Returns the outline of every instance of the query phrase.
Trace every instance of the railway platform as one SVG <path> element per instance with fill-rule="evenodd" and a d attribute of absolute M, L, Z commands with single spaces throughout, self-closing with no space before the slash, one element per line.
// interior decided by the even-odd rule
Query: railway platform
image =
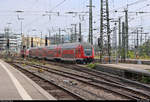
<path fill-rule="evenodd" d="M 150 60 L 138 59 L 126 59 L 126 62 L 124 63 L 133 64 L 140 64 L 138 63 L 145 65 L 150 65 Z M 95 62 L 100 62 L 100 59 L 97 59 L 96 57 Z M 115 60 L 112 61 L 115 63 Z M 120 62 L 121 62 L 120 58 L 119 61 Z"/>
<path fill-rule="evenodd" d="M 26 76 L 19 71 L 14 68 L 2 60 L 0 60 L 0 100 L 57 100 L 54 97 L 49 94 L 43 89 L 38 85 Z"/>
<path fill-rule="evenodd" d="M 137 64 L 124 64 L 121 63 L 117 64 L 98 64 L 96 67 L 97 70 L 99 70 L 103 71 L 117 75 L 122 76 L 124 77 L 126 73 L 132 73 L 140 75 L 142 75 L 150 77 L 150 66 L 149 65 Z"/>
<path fill-rule="evenodd" d="M 138 59 L 126 59 L 126 63 L 133 64 L 140 64 L 138 63 L 145 65 L 150 65 L 150 60 Z"/>

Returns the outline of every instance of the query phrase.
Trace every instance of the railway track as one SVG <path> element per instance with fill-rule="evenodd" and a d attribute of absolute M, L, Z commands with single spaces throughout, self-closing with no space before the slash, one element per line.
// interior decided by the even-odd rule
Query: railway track
<path fill-rule="evenodd" d="M 128 86 L 135 87 L 136 89 L 143 90 L 149 92 L 150 92 L 150 86 L 145 84 L 134 81 L 121 77 L 106 73 L 107 72 L 98 71 L 93 69 L 89 69 L 79 65 L 67 65 L 67 66 L 63 64 L 59 63 L 59 64 L 53 62 L 49 62 L 47 63 L 55 65 L 59 66 L 58 65 L 62 67 L 72 69 L 70 70 L 75 70 L 81 72 L 88 73 L 86 74 L 91 75 L 95 78 L 100 78 L 104 80 L 118 84 L 125 86 L 125 85 Z"/>
<path fill-rule="evenodd" d="M 127 93 L 124 94 L 129 94 L 130 96 L 133 96 L 133 97 L 140 97 L 141 96 L 144 96 L 140 98 L 145 98 L 146 99 L 146 98 L 150 98 L 150 95 L 149 95 L 150 93 L 149 92 L 143 92 L 139 90 L 135 90 L 135 88 L 127 87 L 121 83 L 111 80 L 109 82 L 108 79 L 107 80 L 104 80 L 103 81 L 100 79 L 99 78 L 107 79 L 103 77 L 100 77 L 99 75 L 98 76 L 97 75 L 93 75 L 91 76 L 91 73 L 90 74 L 88 74 L 88 76 L 82 76 L 82 75 L 78 75 L 78 74 L 72 74 L 72 73 L 69 73 L 64 71 L 60 71 L 60 70 L 53 69 L 54 70 L 62 73 L 62 76 L 63 74 L 70 74 L 70 76 L 67 76 L 67 77 L 71 77 L 73 79 L 73 78 L 76 77 L 75 79 L 77 80 L 76 78 L 78 77 L 80 77 L 80 78 L 84 78 L 84 79 L 90 80 L 91 82 L 89 82 L 93 84 L 94 83 L 96 85 L 102 84 L 106 86 L 112 86 L 112 88 L 116 88 L 117 87 L 117 88 L 121 88 L 125 90 L 128 90 Z M 45 66 L 42 66 L 40 65 L 40 66 L 39 65 L 34 65 L 34 67 L 36 67 L 39 66 L 39 69 L 41 67 L 47 68 L 47 69 L 51 67 L 45 67 Z M 136 93 L 136 96 L 135 95 L 130 94 L 128 92 L 131 92 L 131 93 Z M 118 90 L 118 92 L 121 92 L 122 90 Z M 50 71 L 52 70 L 52 67 Z M 82 80 L 79 80 L 79 81 L 82 81 Z M 73 68 L 73 66 L 71 68 Z M 146 91 L 148 91 L 145 89 Z M 87 70 L 86 73 L 87 73 Z M 54 72 L 51 72 L 54 73 Z M 59 74 L 59 73 L 56 73 Z M 71 76 L 74 76 L 74 77 Z M 80 70 L 81 71 L 81 70 Z M 98 78 L 97 78 L 98 77 Z M 110 88 L 110 87 L 109 87 Z"/>
<path fill-rule="evenodd" d="M 111 85 L 111 88 L 118 87 L 119 89 L 121 88 L 125 90 L 126 90 L 126 92 L 124 91 L 125 93 L 123 94 L 127 95 L 126 97 L 130 96 L 130 99 L 150 99 L 150 97 L 149 93 L 150 87 L 144 84 L 143 84 L 129 80 L 127 79 L 112 75 L 99 71 L 88 69 L 78 65 L 72 65 L 68 64 L 66 67 L 66 64 L 57 63 L 51 62 L 47 61 L 49 62 L 45 62 L 53 65 L 54 65 L 63 67 L 67 69 L 75 70 L 79 72 L 81 72 L 88 74 L 88 78 L 87 76 L 85 77 L 83 77 L 83 75 L 73 74 L 70 74 L 71 73 L 69 72 L 70 73 L 63 71 L 58 70 L 45 66 L 35 64 L 37 65 L 30 65 L 30 66 L 38 68 L 44 68 L 44 70 L 50 69 L 51 70 L 47 70 L 52 73 L 59 74 L 59 75 L 68 77 L 67 75 L 63 75 L 66 74 L 70 75 L 69 74 L 71 75 L 69 76 L 71 79 L 79 80 L 78 81 L 82 82 L 84 80 L 82 79 L 91 80 L 87 82 L 90 83 L 93 85 L 94 82 L 94 85 L 99 87 L 100 88 L 99 84 L 104 84 L 102 85 L 106 87 L 100 87 L 108 91 L 107 89 L 111 89 L 110 88 Z M 121 90 L 114 90 L 116 91 L 121 93 L 123 91 Z M 71 76 L 75 76 L 73 77 L 71 77 L 70 76 Z M 84 75 L 84 76 L 86 75 L 84 73 Z M 76 77 L 76 79 L 74 78 L 74 77 Z M 111 91 L 113 91 L 112 89 Z M 141 91 L 142 90 L 144 91 Z"/>
<path fill-rule="evenodd" d="M 62 71 L 54 69 L 51 68 L 51 70 L 49 67 L 38 65 L 29 65 L 35 68 L 44 68 L 44 70 L 49 71 L 47 72 L 58 74 L 62 76 L 69 77 L 70 79 L 74 79 L 81 82 L 92 85 L 92 86 L 106 90 L 112 93 L 116 93 L 115 94 L 123 96 L 129 99 L 146 99 L 150 98 L 150 96 L 147 94 L 141 91 L 133 89 L 132 88 L 123 86 L 117 82 L 113 81 L 109 82 L 99 80 L 91 78 L 92 77 L 85 77 L 80 75 L 64 72 L 66 71 Z M 89 81 L 85 81 L 85 79 L 87 80 Z"/>
<path fill-rule="evenodd" d="M 20 66 L 16 65 L 18 64 L 11 63 L 11 66 L 12 64 L 15 68 L 23 73 L 34 81 L 40 86 L 44 89 L 54 97 L 58 100 L 87 100 L 83 97 L 82 97 L 75 93 L 71 92 L 65 88 L 58 85 L 51 80 L 49 80 L 40 76 L 40 75 L 33 73 L 27 70 L 26 70 Z"/>
<path fill-rule="evenodd" d="M 82 66 L 76 65 L 77 66 L 72 66 L 72 68 L 74 68 L 76 70 L 84 72 L 95 76 L 96 77 L 101 77 L 105 79 L 106 80 L 111 82 L 113 78 L 114 81 L 115 79 L 115 82 L 119 83 L 121 85 L 126 86 L 124 85 L 128 86 L 133 87 L 137 89 L 147 91 L 145 92 L 150 92 L 150 86 L 145 84 L 134 81 L 121 77 L 110 74 L 104 72 L 91 69 L 83 68 Z"/>
<path fill-rule="evenodd" d="M 73 94 L 75 91 L 77 95 L 78 93 L 78 96 L 82 97 L 87 100 L 109 100 L 109 97 L 108 99 L 105 97 L 100 96 L 94 93 L 91 93 L 93 92 L 87 90 L 80 86 L 87 86 L 87 84 L 89 89 L 89 85 L 91 85 L 93 88 L 93 84 L 88 83 L 90 82 L 88 81 L 84 81 L 80 79 L 75 79 L 79 81 L 81 81 L 77 83 L 82 85 L 72 86 L 73 85 L 65 86 L 65 84 L 64 82 L 62 86 L 62 80 L 64 79 L 60 78 L 59 76 L 60 81 L 59 79 L 58 83 L 56 77 L 58 77 L 57 75 L 53 76 L 52 74 L 57 74 L 53 72 L 49 73 L 51 72 L 46 73 L 48 72 L 44 73 L 45 77 L 44 78 L 46 78 L 48 76 L 50 76 L 49 79 L 54 79 L 57 84 L 57 85 L 66 87 L 67 88 L 66 89 L 71 91 L 74 90 Z M 126 99 L 135 99 L 135 98 L 125 95 L 123 95 L 117 92 L 117 95 L 113 98 L 115 99 L 119 94 L 119 98 L 117 98 L 121 100 L 122 99 L 128 100 Z M 106 87 L 99 87 L 101 86 L 97 87 L 97 88 L 101 88 L 101 90 L 104 90 L 104 88 L 106 92 Z M 108 91 L 114 94 L 114 92 L 109 90 L 107 87 L 107 91 Z M 63 78 L 65 79 L 69 76 L 61 75 L 62 78 L 62 76 L 66 78 Z M 32 73 L 36 74 L 36 71 L 30 71 Z M 26 70 L 28 69 L 25 69 L 28 67 L 29 69 L 29 67 L 27 64 L 26 68 L 24 68 L 22 68 Z M 20 67 L 21 67 L 20 65 L 16 64 L 14 65 L 16 65 Z M 41 74 L 37 73 L 37 74 L 41 76 Z M 120 98 L 121 96 L 124 98 Z M 59 75 L 60 77 L 60 72 Z M 28 70 L 28 71 L 30 70 L 30 69 Z"/>
<path fill-rule="evenodd" d="M 75 65 L 67 65 L 67 66 L 63 64 L 57 63 L 49 62 L 47 62 L 51 64 L 53 63 L 55 65 L 59 65 L 65 67 L 63 68 L 68 68 L 73 70 L 77 70 L 77 71 L 86 73 L 90 76 L 91 75 L 93 75 L 94 79 L 98 79 L 100 78 L 106 81 L 116 83 L 114 84 L 119 84 L 118 88 L 119 87 L 125 86 L 127 87 L 126 90 L 128 90 L 134 93 L 144 94 L 142 95 L 145 96 L 149 99 L 150 99 L 149 96 L 150 98 L 150 92 L 149 94 L 150 90 L 150 86 L 134 81 L 133 81 L 123 78 L 109 74 L 108 74 L 104 72 L 93 70 L 85 68 L 81 66 Z M 100 81 L 96 81 L 94 82 L 98 82 Z M 111 83 L 108 84 L 112 85 Z M 136 94 L 137 96 L 139 95 L 137 94 Z M 136 91 L 133 91 L 134 90 Z"/>

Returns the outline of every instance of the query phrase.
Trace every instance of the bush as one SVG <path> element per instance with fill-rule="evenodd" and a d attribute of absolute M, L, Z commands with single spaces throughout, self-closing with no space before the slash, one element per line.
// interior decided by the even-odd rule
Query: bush
<path fill-rule="evenodd" d="M 135 54 L 134 51 L 130 51 L 128 52 L 129 58 L 134 59 L 135 58 Z"/>

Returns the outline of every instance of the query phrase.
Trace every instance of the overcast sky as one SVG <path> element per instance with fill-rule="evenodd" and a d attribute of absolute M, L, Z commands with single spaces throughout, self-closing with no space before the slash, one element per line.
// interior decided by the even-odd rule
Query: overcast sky
<path fill-rule="evenodd" d="M 89 10 L 86 6 L 89 4 L 89 0 L 0 0 L 0 31 L 2 32 L 4 28 L 8 26 L 11 27 L 12 31 L 18 33 L 20 33 L 20 21 L 18 21 L 17 14 L 20 18 L 24 18 L 23 23 L 23 33 L 27 35 L 27 34 L 31 35 L 32 34 L 40 35 L 40 32 L 43 32 L 44 34 L 48 34 L 48 29 L 52 29 L 51 30 L 53 34 L 57 33 L 57 31 L 59 27 L 62 29 L 70 28 L 72 23 L 73 24 L 78 24 L 81 20 L 80 20 L 78 15 L 68 15 L 64 13 L 71 11 L 80 12 L 85 12 Z M 134 3 L 136 4 L 129 6 L 129 12 L 144 11 L 150 11 L 150 6 L 146 5 L 150 3 L 150 0 L 113 0 L 109 0 L 110 14 L 110 18 L 114 18 L 118 19 L 118 17 L 123 15 L 124 13 L 123 12 L 119 13 L 114 13 L 113 10 L 116 10 L 123 11 L 126 6 L 127 2 L 129 4 Z M 142 24 L 145 28 L 145 30 L 149 31 L 150 27 L 150 13 L 139 15 L 134 14 L 136 13 L 131 13 L 128 15 L 130 15 L 129 19 L 130 23 L 129 22 L 130 27 L 134 29 L 137 26 Z M 100 0 L 93 0 L 93 5 L 95 6 L 93 9 L 93 19 L 94 25 L 93 23 L 94 28 L 99 28 L 100 20 Z M 83 14 L 85 15 L 83 20 L 82 21 L 82 32 L 86 38 L 88 34 L 88 14 Z M 59 16 L 55 13 L 51 14 L 51 19 L 50 21 L 48 16 L 41 16 L 46 13 L 44 12 L 46 11 L 59 12 L 61 16 Z M 14 11 L 18 11 L 19 10 L 25 11 L 23 13 L 19 14 Z M 93 33 L 95 33 L 95 37 L 97 37 L 99 33 L 99 31 L 97 31 Z M 33 33 L 32 29 L 36 29 L 38 31 L 34 32 Z M 143 1 L 138 3 L 135 2 L 138 1 Z M 63 3 L 60 5 L 58 4 Z M 12 24 L 7 24 L 10 23 Z"/>

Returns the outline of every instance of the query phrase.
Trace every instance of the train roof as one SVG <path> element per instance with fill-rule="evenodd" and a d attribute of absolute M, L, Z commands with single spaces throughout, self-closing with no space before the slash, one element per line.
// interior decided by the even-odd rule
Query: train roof
<path fill-rule="evenodd" d="M 47 46 L 46 48 L 51 49 L 53 49 L 57 47 L 57 45 L 49 45 L 51 46 Z"/>
<path fill-rule="evenodd" d="M 51 45 L 46 47 L 46 48 L 50 49 L 53 49 L 59 46 L 63 48 L 75 48 L 79 46 L 80 45 L 84 47 L 84 48 L 88 48 L 92 46 L 91 44 L 85 42 L 79 43 L 81 42 L 76 42 L 74 43 L 68 43 L 55 45 Z M 32 50 L 40 48 L 45 48 L 45 47 L 33 47 L 35 48 L 30 48 L 30 50 Z"/>
<path fill-rule="evenodd" d="M 32 47 L 34 48 L 30 48 L 30 50 L 33 50 L 39 48 L 44 48 L 42 47 Z"/>
<path fill-rule="evenodd" d="M 60 45 L 61 46 L 63 47 L 61 48 L 75 48 L 79 46 L 80 45 L 82 45 L 84 47 L 88 47 L 86 46 L 90 47 L 92 46 L 88 43 L 82 42 L 83 43 L 77 42 L 75 43 L 68 43 Z"/>

